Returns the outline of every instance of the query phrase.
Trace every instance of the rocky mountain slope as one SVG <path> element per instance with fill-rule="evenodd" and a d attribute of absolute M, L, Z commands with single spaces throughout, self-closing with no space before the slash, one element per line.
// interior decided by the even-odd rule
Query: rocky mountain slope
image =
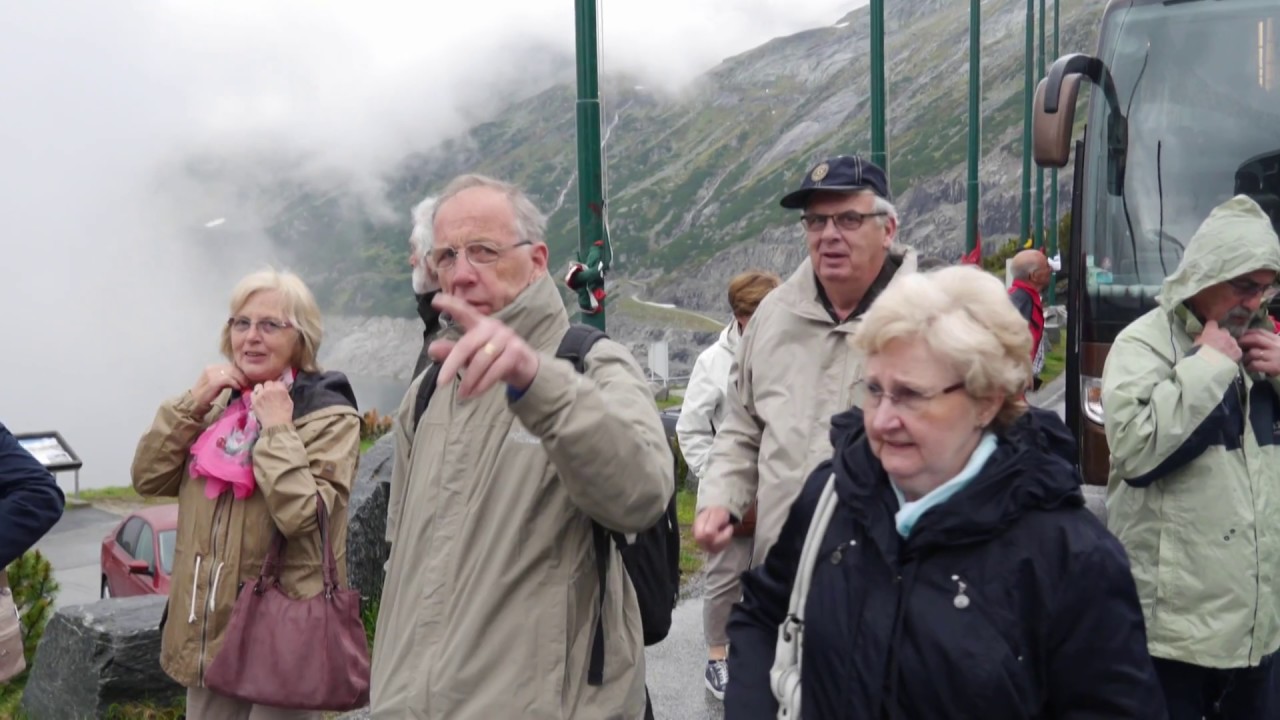
<path fill-rule="evenodd" d="M 830 25 L 772 41 L 721 63 L 677 96 L 660 93 L 622 76 L 602 79 L 611 237 L 615 247 L 614 294 L 634 293 L 727 320 L 723 288 L 732 273 L 758 266 L 788 275 L 803 255 L 802 235 L 793 215 L 775 204 L 817 158 L 840 152 L 869 152 L 869 21 L 864 7 Z M 281 249 L 304 249 L 299 263 L 330 311 L 350 315 L 413 315 L 404 256 L 408 208 L 459 172 L 476 171 L 519 182 L 550 216 L 548 232 L 557 275 L 577 250 L 574 87 L 571 82 L 555 85 L 513 103 L 492 119 L 424 154 L 407 158 L 386 181 L 384 202 L 394 213 L 371 215 L 336 187 L 293 189 L 292 201 L 275 209 L 270 233 Z M 887 4 L 891 186 L 903 220 L 900 239 L 926 254 L 955 259 L 964 241 L 968 26 L 968 0 L 916 0 Z M 1006 241 L 1019 227 L 1025 3 L 1021 0 L 988 0 L 983 4 L 982 235 L 992 244 Z M 1103 2 L 1063 3 L 1060 52 L 1092 51 Z M 1059 177 L 1062 212 L 1069 208 L 1070 173 Z"/>

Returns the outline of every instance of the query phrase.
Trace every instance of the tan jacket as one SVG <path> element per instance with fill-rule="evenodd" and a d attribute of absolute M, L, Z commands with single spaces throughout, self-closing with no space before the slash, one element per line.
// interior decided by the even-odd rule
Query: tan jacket
<path fill-rule="evenodd" d="M 736 518 L 742 518 L 753 500 L 759 500 L 752 565 L 761 563 L 778 536 L 792 504 L 812 468 L 833 454 L 829 436 L 831 417 L 855 404 L 854 385 L 860 378 L 862 359 L 850 342 L 860 322 L 857 317 L 838 324 L 822 305 L 811 263 L 807 258 L 786 282 L 765 297 L 742 335 L 731 374 L 727 415 L 715 438 L 705 477 L 700 479 L 698 509 L 714 506 L 727 507 Z M 915 251 L 894 245 L 887 260 L 898 265 L 898 273 L 916 271 Z"/>
<path fill-rule="evenodd" d="M 205 498 L 205 481 L 188 473 L 189 450 L 204 429 L 224 411 L 232 393 L 225 391 L 202 419 L 189 392 L 161 405 L 152 426 L 139 441 L 132 466 L 133 487 L 142 496 L 176 496 L 180 505 L 169 600 L 162 635 L 161 666 L 172 678 L 185 687 L 202 686 L 205 671 L 218 651 L 240 588 L 256 581 L 276 526 L 288 539 L 282 563 L 281 586 L 294 597 L 310 597 L 323 588 L 321 540 L 315 520 L 315 498 L 318 490 L 330 511 L 330 532 L 341 580 L 344 584 L 348 497 L 359 454 L 360 421 L 348 382 L 339 372 L 320 375 L 299 374 L 291 393 L 295 406 L 294 425 L 266 428 L 253 449 L 253 464 L 258 487 L 249 498 L 237 501 L 229 490 L 215 499 Z"/>
<path fill-rule="evenodd" d="M 606 589 L 604 683 L 599 688 L 587 685 L 588 664 L 599 599 L 590 520 L 621 532 L 638 532 L 659 520 L 673 491 L 672 461 L 654 401 L 637 364 L 626 349 L 609 339 L 597 343 L 587 357 L 585 376 L 554 355 L 569 323 L 554 281 L 544 276 L 496 315 L 541 353 L 540 369 L 530 389 L 512 404 L 501 384 L 479 397 L 458 401 L 455 382 L 439 388 L 413 436 L 414 382 L 399 410 L 392 488 L 400 494 L 388 503 L 396 528 L 373 649 L 372 708 L 374 718 L 437 718 L 453 720 L 512 718 L 641 719 L 645 708 L 643 643 L 637 598 L 615 549 Z"/>

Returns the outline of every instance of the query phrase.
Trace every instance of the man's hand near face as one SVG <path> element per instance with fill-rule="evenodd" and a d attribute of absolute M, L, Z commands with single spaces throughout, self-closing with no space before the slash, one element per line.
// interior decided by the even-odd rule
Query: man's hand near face
<path fill-rule="evenodd" d="M 1271 377 L 1280 376 L 1280 335 L 1260 329 L 1251 329 L 1242 335 L 1238 343 L 1246 369 L 1250 372 L 1261 374 Z"/>
<path fill-rule="evenodd" d="M 457 395 L 464 399 L 480 395 L 500 381 L 522 392 L 528 389 L 536 376 L 540 365 L 539 354 L 510 328 L 498 320 L 484 315 L 459 298 L 442 293 L 433 298 L 433 306 L 449 316 L 464 329 L 464 334 L 458 341 L 438 340 L 430 344 L 429 353 L 432 359 L 442 363 L 439 378 L 440 385 L 448 384 L 460 371 L 463 377 Z"/>
<path fill-rule="evenodd" d="M 1218 322 L 1210 320 L 1206 323 L 1202 332 L 1196 340 L 1194 344 L 1201 347 L 1211 347 L 1225 355 L 1233 361 L 1240 362 L 1242 358 L 1241 344 L 1236 341 L 1228 331 L 1219 326 Z"/>

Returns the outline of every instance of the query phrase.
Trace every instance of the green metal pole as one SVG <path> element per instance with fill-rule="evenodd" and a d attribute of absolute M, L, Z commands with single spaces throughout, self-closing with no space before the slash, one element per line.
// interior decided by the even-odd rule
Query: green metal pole
<path fill-rule="evenodd" d="M 885 58 L 884 51 L 884 0 L 870 0 L 871 24 L 871 131 L 872 161 L 883 169 L 889 177 L 889 165 L 887 149 L 886 117 Z"/>
<path fill-rule="evenodd" d="M 585 263 L 596 242 L 603 241 L 605 251 L 609 246 L 605 231 L 602 162 L 600 107 L 598 85 L 596 0 L 576 0 L 577 77 L 578 100 L 576 105 L 579 218 L 579 261 Z M 598 314 L 581 313 L 581 322 L 605 330 L 605 311 L 602 306 Z M 608 252 L 601 256 L 608 259 Z"/>
<path fill-rule="evenodd" d="M 980 0 L 971 0 L 969 51 L 969 70 L 968 166 L 967 189 L 967 215 L 965 252 L 967 257 L 974 250 L 978 242 L 979 206 L 979 171 L 981 132 L 981 74 L 980 70 L 981 40 L 980 25 L 981 21 Z"/>
<path fill-rule="evenodd" d="M 1033 211 L 1035 223 L 1035 248 L 1042 248 L 1045 242 L 1044 225 L 1044 181 L 1045 177 L 1043 167 L 1037 165 L 1035 173 L 1035 206 Z M 1037 55 L 1038 64 L 1036 77 L 1037 83 L 1045 74 L 1046 0 L 1039 0 L 1039 45 Z"/>
<path fill-rule="evenodd" d="M 1019 248 L 1031 235 L 1031 181 L 1032 177 L 1031 158 L 1032 106 L 1034 58 L 1034 0 L 1027 0 L 1026 25 L 1026 39 L 1024 77 L 1024 106 L 1021 213 Z"/>
<path fill-rule="evenodd" d="M 1052 168 L 1049 173 L 1050 181 L 1050 217 L 1048 254 L 1052 257 L 1058 255 L 1059 251 L 1058 242 L 1058 234 L 1060 219 L 1058 188 L 1058 168 Z M 1052 56 L 1056 62 L 1059 51 L 1059 8 L 1060 0 L 1054 0 L 1053 13 Z M 1056 281 L 1049 285 L 1047 301 L 1051 305 L 1055 304 L 1056 296 Z"/>

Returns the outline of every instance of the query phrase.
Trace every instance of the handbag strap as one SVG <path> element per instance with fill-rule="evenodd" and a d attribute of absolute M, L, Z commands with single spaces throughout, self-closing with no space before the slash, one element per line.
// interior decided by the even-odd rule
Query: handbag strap
<path fill-rule="evenodd" d="M 324 589 L 327 598 L 337 587 L 337 576 L 336 559 L 331 542 L 328 510 L 321 494 L 316 492 L 316 518 L 322 544 Z M 260 572 L 257 586 L 260 591 L 268 585 L 278 581 L 281 558 L 288 540 L 272 522 L 273 535 L 271 543 Z"/>
<path fill-rule="evenodd" d="M 317 492 L 316 503 L 317 520 L 322 542 L 324 583 L 326 596 L 330 596 L 337 587 L 337 579 L 336 560 L 331 541 L 327 507 L 322 497 Z"/>
<path fill-rule="evenodd" d="M 812 577 L 822 542 L 837 504 L 835 489 L 835 477 L 834 472 L 825 485 L 819 500 L 801 552 L 798 569 L 800 573 L 793 584 L 789 605 L 787 621 L 794 624 L 797 633 L 803 633 L 804 615 L 804 608 L 810 588 Z"/>

